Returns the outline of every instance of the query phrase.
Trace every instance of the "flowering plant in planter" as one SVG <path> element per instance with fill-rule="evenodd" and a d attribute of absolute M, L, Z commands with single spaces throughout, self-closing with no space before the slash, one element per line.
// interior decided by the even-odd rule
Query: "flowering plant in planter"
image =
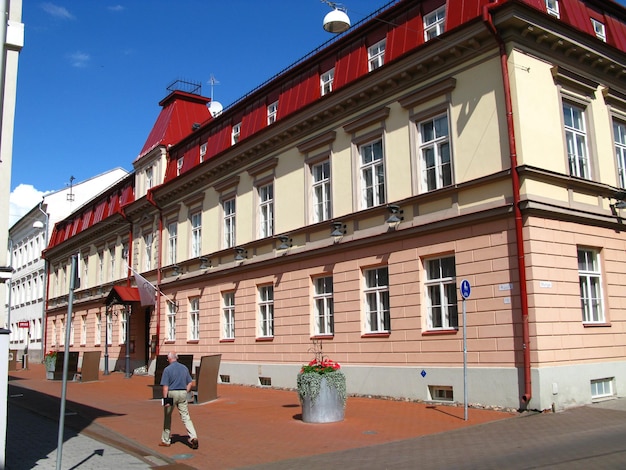
<path fill-rule="evenodd" d="M 45 363 L 46 370 L 53 370 L 56 363 L 57 351 L 50 351 L 45 354 L 44 359 L 44 365 Z"/>
<path fill-rule="evenodd" d="M 344 407 L 345 407 L 347 397 L 345 376 L 340 370 L 340 364 L 322 355 L 321 341 L 318 343 L 314 342 L 314 346 L 312 350 L 315 356 L 312 361 L 302 367 L 297 377 L 297 391 L 302 402 L 307 397 L 314 403 L 320 393 L 322 378 L 325 378 L 328 385 L 336 390 L 341 400 Z"/>

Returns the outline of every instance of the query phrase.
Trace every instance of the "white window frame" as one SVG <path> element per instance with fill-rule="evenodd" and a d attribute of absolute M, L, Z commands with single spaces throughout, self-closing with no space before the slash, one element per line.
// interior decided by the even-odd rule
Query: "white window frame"
<path fill-rule="evenodd" d="M 331 175 L 331 169 L 330 160 L 328 158 L 310 165 L 312 186 L 311 190 L 312 194 L 312 208 L 313 222 L 316 223 L 331 219 L 332 217 L 332 198 Z"/>
<path fill-rule="evenodd" d="M 557 18 L 560 18 L 560 11 L 559 4 L 558 0 L 546 0 L 545 5 L 546 3 L 546 10 L 548 14 L 553 16 Z"/>
<path fill-rule="evenodd" d="M 424 269 L 425 275 L 424 290 L 426 298 L 427 317 L 427 330 L 453 330 L 458 329 L 458 308 L 456 282 L 456 262 L 454 254 L 433 258 L 424 259 Z M 445 269 L 446 266 L 453 269 L 453 273 Z"/>
<path fill-rule="evenodd" d="M 368 47 L 368 68 L 369 72 L 381 67 L 384 65 L 384 61 L 386 44 L 386 39 L 384 39 Z"/>
<path fill-rule="evenodd" d="M 166 323 L 167 329 L 166 333 L 167 335 L 166 340 L 171 342 L 176 340 L 176 315 L 177 311 L 176 304 L 168 301 L 167 303 L 168 307 L 166 318 Z"/>
<path fill-rule="evenodd" d="M 181 173 L 183 168 L 184 162 L 184 156 L 177 159 L 176 174 L 178 177 Z"/>
<path fill-rule="evenodd" d="M 276 101 L 267 106 L 267 124 L 270 125 L 277 121 L 277 117 L 278 105 L 278 101 Z"/>
<path fill-rule="evenodd" d="M 231 292 L 224 292 L 222 295 L 222 338 L 230 340 L 235 338 L 235 291 Z"/>
<path fill-rule="evenodd" d="M 102 314 L 97 312 L 96 317 L 95 334 L 94 345 L 100 345 L 102 342 Z"/>
<path fill-rule="evenodd" d="M 389 287 L 389 271 L 387 266 L 363 270 L 363 278 L 364 286 L 363 293 L 364 297 L 365 333 L 386 333 L 391 331 Z"/>
<path fill-rule="evenodd" d="M 258 187 L 259 211 L 259 233 L 260 239 L 274 235 L 274 187 L 273 182 Z"/>
<path fill-rule="evenodd" d="M 616 159 L 618 175 L 618 185 L 622 188 L 626 188 L 626 123 L 613 118 L 613 135 Z"/>
<path fill-rule="evenodd" d="M 333 287 L 333 276 L 321 276 L 313 279 L 313 294 L 314 316 L 314 334 L 317 336 L 330 336 L 334 335 L 334 310 Z"/>
<path fill-rule="evenodd" d="M 222 200 L 223 220 L 223 240 L 224 248 L 233 248 L 236 244 L 236 197 L 232 197 Z"/>
<path fill-rule="evenodd" d="M 615 396 L 614 378 L 604 378 L 602 379 L 595 379 L 590 381 L 591 396 L 592 400 L 611 397 Z"/>
<path fill-rule="evenodd" d="M 112 340 L 113 332 L 113 315 L 114 314 L 110 313 L 106 316 L 106 333 L 107 337 L 106 339 L 109 346 L 113 344 Z"/>
<path fill-rule="evenodd" d="M 602 324 L 606 323 L 604 304 L 602 280 L 602 272 L 600 254 L 599 250 L 583 247 L 578 247 L 577 252 L 580 295 L 582 315 L 582 320 L 584 324 Z"/>
<path fill-rule="evenodd" d="M 200 327 L 199 323 L 200 319 L 200 297 L 194 297 L 189 300 L 189 326 L 188 337 L 190 341 L 198 341 L 200 338 Z"/>
<path fill-rule="evenodd" d="M 81 315 L 81 333 L 80 344 L 82 345 L 86 345 L 87 339 L 87 315 Z"/>
<path fill-rule="evenodd" d="M 168 254 L 167 252 L 168 260 L 168 264 L 172 265 L 177 262 L 177 249 L 178 227 L 178 223 L 176 221 L 168 223 Z"/>
<path fill-rule="evenodd" d="M 423 16 L 424 38 L 425 42 L 430 40 L 444 33 L 445 25 L 445 5 Z"/>
<path fill-rule="evenodd" d="M 586 124 L 585 110 L 580 106 L 571 103 L 567 101 L 563 101 L 562 110 L 563 108 L 565 140 L 569 171 L 571 176 L 587 179 L 591 179 L 591 169 Z"/>
<path fill-rule="evenodd" d="M 450 138 L 448 112 L 433 117 L 419 122 L 418 125 L 422 193 L 449 186 L 453 183 L 452 160 L 452 152 Z"/>
<path fill-rule="evenodd" d="M 365 144 L 359 145 L 360 176 L 361 198 L 361 208 L 364 209 L 381 205 L 386 202 L 386 183 L 384 161 L 384 148 L 382 136 Z M 381 154 L 377 155 L 377 149 L 379 145 Z"/>
<path fill-rule="evenodd" d="M 202 162 L 204 161 L 204 156 L 206 155 L 207 149 L 208 144 L 206 142 L 202 144 L 201 144 L 199 152 L 199 161 Z"/>
<path fill-rule="evenodd" d="M 258 312 L 259 316 L 258 321 L 258 336 L 262 338 L 269 338 L 274 336 L 274 285 L 268 285 L 258 286 Z"/>
<path fill-rule="evenodd" d="M 193 212 L 190 216 L 190 257 L 195 258 L 201 256 L 202 243 L 202 214 L 199 210 Z"/>
<path fill-rule="evenodd" d="M 334 80 L 335 68 L 334 67 L 329 70 L 325 72 L 320 75 L 320 89 L 321 97 L 331 93 L 333 90 L 333 84 Z"/>
<path fill-rule="evenodd" d="M 104 281 L 104 250 L 99 250 L 97 254 L 98 260 L 98 283 L 103 285 Z M 62 278 L 61 278 L 60 282 L 62 289 L 64 286 L 64 282 Z M 61 276 L 64 274 L 64 270 L 60 270 L 59 275 Z"/>
<path fill-rule="evenodd" d="M 153 168 L 151 165 L 150 167 L 146 168 L 145 172 L 146 184 L 146 191 L 149 189 L 153 187 Z"/>
<path fill-rule="evenodd" d="M 593 18 L 590 18 L 593 29 L 597 38 L 604 42 L 606 42 L 606 29 L 604 23 L 601 22 Z"/>
<path fill-rule="evenodd" d="M 111 247 L 108 251 L 109 255 L 109 267 L 110 269 L 109 278 L 110 282 L 115 280 L 116 270 L 116 252 L 115 247 Z"/>
<path fill-rule="evenodd" d="M 238 143 L 240 139 L 241 129 L 241 122 L 237 123 L 237 124 L 233 125 L 231 132 L 231 145 L 234 145 Z"/>
<path fill-rule="evenodd" d="M 152 255 L 153 233 L 148 233 L 143 237 L 144 241 L 144 270 L 148 271 L 152 269 Z"/>

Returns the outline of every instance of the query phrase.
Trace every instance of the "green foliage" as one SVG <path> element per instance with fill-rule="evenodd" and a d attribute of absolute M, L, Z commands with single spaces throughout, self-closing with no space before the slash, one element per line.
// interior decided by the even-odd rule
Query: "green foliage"
<path fill-rule="evenodd" d="M 332 368 L 329 372 L 325 367 L 322 371 L 307 371 L 303 369 L 297 376 L 297 388 L 301 401 L 306 397 L 310 398 L 313 404 L 320 393 L 322 378 L 326 378 L 328 385 L 336 389 L 345 407 L 347 398 L 346 387 L 346 382 L 344 374 L 338 370 Z"/>

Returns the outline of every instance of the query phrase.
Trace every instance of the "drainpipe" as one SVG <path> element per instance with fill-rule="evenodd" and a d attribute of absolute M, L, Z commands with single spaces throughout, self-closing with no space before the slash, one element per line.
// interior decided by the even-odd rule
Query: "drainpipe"
<path fill-rule="evenodd" d="M 522 322 L 523 346 L 524 380 L 524 394 L 521 401 L 528 404 L 532 396 L 530 349 L 529 319 L 528 298 L 523 231 L 523 221 L 520 206 L 520 187 L 516 149 L 510 85 L 506 50 L 504 42 L 496 28 L 491 15 L 491 9 L 499 5 L 497 0 L 492 3 L 483 6 L 483 21 L 489 31 L 494 37 L 499 47 L 501 69 L 504 93 L 510 154 L 511 176 L 516 240 L 517 250 Z"/>
<path fill-rule="evenodd" d="M 162 247 L 163 223 L 162 210 L 158 205 L 154 199 L 152 191 L 148 188 L 147 195 L 147 201 L 157 209 L 159 214 L 158 223 L 158 230 L 159 234 L 157 264 L 157 287 L 161 284 Z M 157 319 L 156 328 L 156 344 L 155 353 L 158 357 L 160 346 L 160 329 L 161 307 L 160 300 L 156 302 Z M 157 295 L 160 293 L 160 289 L 157 288 Z"/>

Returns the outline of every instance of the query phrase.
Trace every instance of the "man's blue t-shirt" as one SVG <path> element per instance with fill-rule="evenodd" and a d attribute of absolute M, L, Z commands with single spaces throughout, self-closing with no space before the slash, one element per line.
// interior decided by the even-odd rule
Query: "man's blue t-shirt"
<path fill-rule="evenodd" d="M 161 385 L 167 385 L 170 390 L 186 390 L 186 386 L 192 381 L 188 368 L 184 365 L 176 361 L 171 363 L 164 369 L 160 384 Z"/>

